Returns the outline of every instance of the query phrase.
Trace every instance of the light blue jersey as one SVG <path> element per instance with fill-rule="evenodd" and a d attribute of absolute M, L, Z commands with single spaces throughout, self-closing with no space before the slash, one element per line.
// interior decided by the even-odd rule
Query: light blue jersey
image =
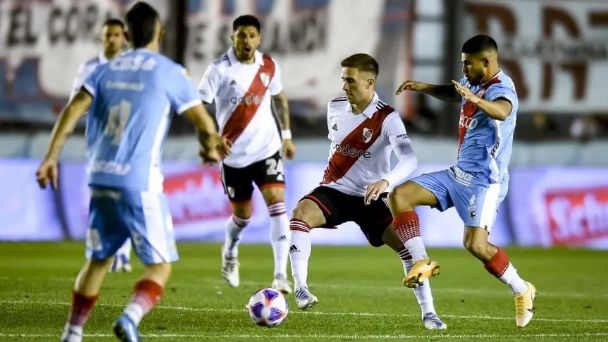
<path fill-rule="evenodd" d="M 512 150 L 513 135 L 516 124 L 516 115 L 518 108 L 518 100 L 514 84 L 510 77 L 501 71 L 486 83 L 479 85 L 472 85 L 464 78 L 460 80 L 461 84 L 469 88 L 474 94 L 488 101 L 494 101 L 500 98 L 505 99 L 511 103 L 512 107 L 510 114 L 504 121 L 492 119 L 475 105 L 462 99 L 459 123 L 459 148 L 457 166 L 467 173 L 482 173 L 489 183 L 499 183 L 508 182 L 508 166 Z"/>
<path fill-rule="evenodd" d="M 170 124 L 172 111 L 180 114 L 200 102 L 198 95 L 184 68 L 164 56 L 146 49 L 136 49 L 99 67 L 95 71 L 85 82 L 83 87 L 94 97 L 87 120 L 88 165 L 87 163 L 88 185 L 93 186 L 119 188 L 135 191 L 162 192 L 163 179 L 160 168 L 160 150 Z"/>

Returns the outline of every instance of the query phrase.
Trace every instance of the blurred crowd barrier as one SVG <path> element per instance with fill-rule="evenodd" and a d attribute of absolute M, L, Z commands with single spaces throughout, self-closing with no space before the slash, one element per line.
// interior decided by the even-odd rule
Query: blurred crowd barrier
<path fill-rule="evenodd" d="M 608 167 L 532 167 L 528 168 L 514 168 L 511 172 L 510 190 L 499 211 L 498 218 L 490 236 L 491 241 L 500 245 L 545 246 L 582 246 L 596 248 L 608 248 Z M 0 208 L 0 240 L 50 240 L 83 239 L 87 226 L 89 191 L 86 182 L 84 163 L 75 161 L 62 163 L 60 169 L 59 191 L 39 190 L 33 176 L 39 162 L 35 159 L 0 159 L 0 187 L 6 200 Z M 192 161 L 164 162 L 165 187 L 174 221 L 176 237 L 180 240 L 222 241 L 224 237 L 224 224 L 230 213 L 230 206 L 224 194 L 217 167 L 204 167 Z M 461 245 L 463 224 L 453 208 L 443 213 L 429 208 L 419 208 L 419 212 L 423 237 L 429 246 L 453 247 Z M 314 188 L 322 177 L 325 162 L 289 162 L 286 166 L 286 201 L 288 209 L 292 209 L 300 198 Z M 346 224 L 337 229 L 317 229 L 313 231 L 313 242 L 320 244 L 366 244 L 365 239 L 354 224 Z M 259 243 L 268 241 L 269 220 L 263 200 L 256 191 L 253 201 L 254 213 L 243 239 L 244 243 Z M 421 164 L 416 173 L 440 170 L 449 164 Z"/>

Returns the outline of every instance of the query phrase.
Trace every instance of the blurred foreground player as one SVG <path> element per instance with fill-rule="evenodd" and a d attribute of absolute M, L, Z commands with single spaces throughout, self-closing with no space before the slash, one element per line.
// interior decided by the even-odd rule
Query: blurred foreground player
<path fill-rule="evenodd" d="M 395 188 L 389 197 L 391 210 L 394 215 L 393 225 L 397 234 L 411 253 L 416 262 L 404 280 L 405 286 L 414 287 L 435 273 L 439 265 L 428 258 L 420 233 L 418 216 L 414 210 L 417 206 L 426 205 L 443 211 L 454 206 L 464 223 L 464 247 L 484 264 L 486 270 L 510 287 L 514 295 L 517 327 L 525 327 L 532 318 L 534 310 L 533 303 L 537 292 L 534 286 L 520 277 L 505 251 L 489 242 L 488 237 L 494 223 L 499 205 L 507 194 L 509 176 L 508 165 L 511 155 L 518 103 L 518 99 L 513 82 L 501 69 L 498 63 L 498 48 L 494 39 L 485 35 L 477 35 L 466 41 L 462 47 L 463 79 L 444 85 L 432 85 L 408 80 L 399 87 L 397 94 L 405 90 L 419 91 L 446 101 L 461 102 L 457 164 L 446 170 L 421 175 Z"/>
<path fill-rule="evenodd" d="M 79 66 L 78 75 L 73 84 L 69 99 L 73 99 L 80 90 L 88 78 L 98 67 L 119 56 L 122 55 L 126 40 L 124 23 L 120 20 L 115 18 L 110 18 L 105 21 L 102 27 L 101 38 L 103 49 L 96 57 L 92 58 Z M 117 251 L 110 269 L 111 272 L 131 272 L 132 268 L 130 262 L 131 244 L 131 240 L 127 239 L 125 242 Z"/>
<path fill-rule="evenodd" d="M 86 248 L 87 260 L 76 279 L 69 317 L 61 337 L 61 341 L 82 341 L 83 328 L 98 297 L 100 288 L 117 249 L 130 237 L 136 253 L 144 265 L 143 275 L 136 284 L 130 301 L 113 326 L 115 335 L 123 341 L 139 341 L 138 324 L 160 299 L 171 271 L 171 263 L 178 260 L 171 217 L 162 186 L 162 175 L 160 169 L 160 147 L 166 135 L 172 116 L 171 111 L 184 115 L 194 123 L 200 132 L 199 136 L 205 162 L 218 161 L 230 152 L 216 132 L 211 118 L 206 113 L 191 82 L 182 67 L 158 53 L 162 30 L 157 12 L 147 4 L 138 2 L 126 14 L 130 41 L 134 50 L 97 68 L 64 110 L 54 128 L 47 153 L 37 172 L 37 181 L 43 189 L 49 182 L 55 189 L 57 185 L 57 162 L 63 145 L 79 119 L 88 111 L 87 124 L 88 162 L 88 183 L 91 189 L 91 196 Z"/>
<path fill-rule="evenodd" d="M 289 254 L 295 286 L 296 306 L 305 311 L 318 302 L 317 297 L 312 294 L 307 286 L 308 263 L 311 253 L 310 230 L 320 227 L 332 227 L 350 221 L 357 223 L 371 245 L 377 247 L 385 244 L 396 251 L 402 261 L 405 275 L 413 265 L 411 256 L 391 227 L 392 216 L 386 202 L 388 187 L 402 182 L 417 167 L 417 160 L 399 113 L 379 98 L 375 91 L 376 79 L 380 68 L 374 58 L 366 54 L 355 54 L 341 61 L 343 89 L 346 95 L 330 101 L 327 110 L 328 137 L 331 141 L 329 159 L 321 185 L 301 199 L 294 210 L 290 225 L 292 240 Z M 429 280 L 413 290 L 421 308 L 423 325 L 428 329 L 446 329 L 447 325 L 441 321 L 435 311 Z M 399 162 L 391 169 L 391 156 L 394 152 Z"/>

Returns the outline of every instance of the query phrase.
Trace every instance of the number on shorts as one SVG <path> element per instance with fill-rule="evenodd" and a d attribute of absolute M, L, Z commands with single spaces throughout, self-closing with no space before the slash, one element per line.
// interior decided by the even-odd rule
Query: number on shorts
<path fill-rule="evenodd" d="M 281 159 L 278 160 L 274 159 L 267 159 L 266 162 L 267 169 L 266 171 L 267 175 L 277 175 L 277 179 L 279 180 L 283 180 L 283 163 Z"/>

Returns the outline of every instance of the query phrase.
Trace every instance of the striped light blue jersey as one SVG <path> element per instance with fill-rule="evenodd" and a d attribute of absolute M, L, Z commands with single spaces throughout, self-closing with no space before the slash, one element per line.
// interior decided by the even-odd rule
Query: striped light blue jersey
<path fill-rule="evenodd" d="M 184 68 L 160 54 L 144 49 L 136 49 L 99 67 L 95 71 L 85 82 L 83 86 L 94 98 L 87 119 L 87 133 L 88 156 L 87 172 L 89 185 L 122 188 L 132 190 L 161 192 L 163 179 L 160 168 L 160 150 L 170 124 L 172 112 L 180 114 L 200 102 L 195 88 L 186 73 Z"/>
<path fill-rule="evenodd" d="M 502 183 L 508 181 L 508 166 L 512 151 L 513 135 L 516 124 L 516 116 L 518 108 L 518 100 L 514 84 L 510 77 L 501 71 L 486 83 L 478 85 L 472 85 L 464 78 L 460 79 L 461 84 L 469 88 L 474 94 L 488 101 L 492 101 L 503 98 L 510 102 L 512 106 L 509 116 L 503 121 L 493 119 L 487 115 L 475 105 L 462 99 L 459 123 L 459 146 L 457 164 L 459 168 L 469 173 L 482 173 L 489 183 Z"/>

